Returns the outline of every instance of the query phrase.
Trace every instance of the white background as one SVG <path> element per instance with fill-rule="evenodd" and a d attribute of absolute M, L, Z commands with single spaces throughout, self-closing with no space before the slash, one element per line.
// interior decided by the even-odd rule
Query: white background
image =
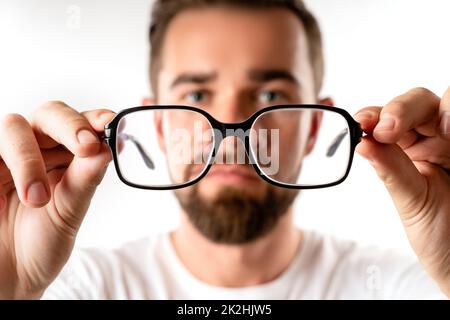
<path fill-rule="evenodd" d="M 34 109 L 47 100 L 61 100 L 80 110 L 103 107 L 115 110 L 139 105 L 142 97 L 149 94 L 147 77 L 148 55 L 147 32 L 151 0 L 122 1 L 118 0 L 52 0 L 0 0 L 0 114 L 15 112 L 29 116 Z M 327 70 L 323 93 L 331 95 L 338 105 L 353 114 L 364 105 L 384 105 L 392 98 L 415 86 L 425 86 L 441 96 L 450 83 L 450 1 L 442 0 L 413 1 L 409 0 L 308 0 L 308 4 L 320 21 L 324 35 Z M 342 237 L 355 239 L 365 244 L 409 248 L 395 209 L 387 193 L 371 167 L 357 155 L 347 182 L 334 188 L 303 192 L 296 204 L 296 222 L 301 227 L 315 229 Z M 126 241 L 175 226 L 178 219 L 178 205 L 170 192 L 137 190 L 128 187 L 119 182 L 111 166 L 93 201 L 77 242 L 80 246 L 116 246 Z"/>

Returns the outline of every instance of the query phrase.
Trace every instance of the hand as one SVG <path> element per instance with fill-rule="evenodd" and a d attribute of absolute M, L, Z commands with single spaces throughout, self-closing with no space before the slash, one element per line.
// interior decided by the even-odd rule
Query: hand
<path fill-rule="evenodd" d="M 369 107 L 361 110 L 354 116 L 366 133 L 356 151 L 370 162 L 385 185 L 391 196 L 398 211 L 411 245 L 425 269 L 450 298 L 450 87 L 441 99 L 427 89 L 416 88 L 394 99 L 384 107 Z"/>
<path fill-rule="evenodd" d="M 111 111 L 105 110 L 90 111 L 80 114 L 62 102 L 50 102 L 36 111 L 31 122 L 16 114 L 5 115 L 0 121 L 0 298 L 39 298 L 47 286 L 52 282 L 68 259 L 74 244 L 75 237 L 95 191 L 102 178 L 111 159 L 109 149 L 99 139 L 97 133 L 102 132 L 104 126 L 114 115 Z"/>

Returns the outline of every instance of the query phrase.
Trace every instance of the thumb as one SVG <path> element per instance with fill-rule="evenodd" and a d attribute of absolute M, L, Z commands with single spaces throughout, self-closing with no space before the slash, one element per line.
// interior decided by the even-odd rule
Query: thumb
<path fill-rule="evenodd" d="M 64 173 L 60 180 L 55 187 L 53 193 L 54 201 L 54 205 L 63 227 L 68 227 L 70 231 L 76 232 L 80 226 L 83 219 L 89 207 L 92 198 L 98 186 L 102 180 L 106 171 L 108 163 L 111 161 L 111 155 L 107 146 L 103 144 L 99 153 L 93 156 L 84 158 L 74 157 L 71 163 Z"/>
<path fill-rule="evenodd" d="M 356 150 L 362 157 L 366 158 L 373 167 L 389 192 L 402 219 L 409 219 L 418 213 L 425 200 L 427 187 L 426 179 L 420 173 L 412 161 L 397 144 L 384 144 L 377 142 L 372 136 L 365 136 L 358 145 Z"/>

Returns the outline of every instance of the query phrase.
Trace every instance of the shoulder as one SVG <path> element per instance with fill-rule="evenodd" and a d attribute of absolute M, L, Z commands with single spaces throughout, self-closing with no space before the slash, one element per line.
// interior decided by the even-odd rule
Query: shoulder
<path fill-rule="evenodd" d="M 154 252 L 157 248 L 162 238 L 167 234 L 163 233 L 159 233 L 130 241 L 116 248 L 80 248 L 75 251 L 71 260 L 76 261 L 92 271 L 95 269 L 99 269 L 104 273 L 108 274 L 111 270 L 117 268 L 139 268 L 144 263 L 148 262 Z"/>
<path fill-rule="evenodd" d="M 373 245 L 361 245 L 352 240 L 343 239 L 329 235 L 325 235 L 312 231 L 305 231 L 305 243 L 306 259 L 310 259 L 310 265 L 317 270 L 311 270 L 312 274 L 320 269 L 321 277 L 327 278 L 327 294 L 333 297 L 338 297 L 348 296 L 347 293 L 356 294 L 355 298 L 360 297 L 366 297 L 372 299 L 383 299 L 387 298 L 408 299 L 441 298 L 442 294 L 430 277 L 425 272 L 412 250 L 395 248 L 384 248 Z"/>
<path fill-rule="evenodd" d="M 385 248 L 374 245 L 362 245 L 355 241 L 321 233 L 309 230 L 304 232 L 305 236 L 305 250 L 310 251 L 311 258 L 323 260 L 324 259 L 337 264 L 359 265 L 378 264 L 387 265 L 391 264 L 396 265 L 401 262 L 408 264 L 417 262 L 417 259 L 411 250 L 404 250 L 397 248 Z"/>
<path fill-rule="evenodd" d="M 127 299 L 132 292 L 140 292 L 140 288 L 144 289 L 151 286 L 148 282 L 148 275 L 151 270 L 155 260 L 154 256 L 161 242 L 168 233 L 158 233 L 147 237 L 138 239 L 128 242 L 121 246 L 116 248 L 76 248 L 73 252 L 69 260 L 57 278 L 48 289 L 44 295 L 44 299 L 62 298 L 69 299 Z"/>

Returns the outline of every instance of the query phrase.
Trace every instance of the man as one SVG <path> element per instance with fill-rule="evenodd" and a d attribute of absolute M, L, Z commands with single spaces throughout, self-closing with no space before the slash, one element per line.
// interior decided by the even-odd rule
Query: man
<path fill-rule="evenodd" d="M 384 107 L 366 107 L 354 116 L 368 134 L 358 146 L 357 151 L 373 165 L 392 197 L 411 243 L 420 263 L 386 252 L 358 246 L 294 228 L 292 204 L 296 195 L 286 189 L 277 188 L 262 181 L 249 183 L 237 170 L 226 173 L 240 183 L 230 184 L 220 179 L 206 177 L 195 185 L 175 192 L 181 206 L 181 224 L 174 232 L 131 243 L 115 251 L 85 250 L 74 254 L 68 264 L 76 235 L 94 193 L 111 159 L 109 150 L 97 137 L 115 114 L 105 109 L 80 113 L 61 102 L 49 102 L 39 109 L 30 122 L 19 115 L 11 114 L 3 118 L 0 125 L 0 181 L 0 298 L 120 298 L 296 299 L 307 298 L 441 298 L 450 296 L 450 179 L 450 89 L 440 98 L 424 88 L 415 88 L 395 98 Z M 154 95 L 146 104 L 179 104 L 200 106 L 222 122 L 239 122 L 246 118 L 251 107 L 288 103 L 320 103 L 332 106 L 331 99 L 319 97 L 323 73 L 320 33 L 315 20 L 300 1 L 160 0 L 154 6 L 151 34 L 151 76 Z M 259 221 L 264 228 L 254 229 L 248 221 Z M 271 204 L 270 210 L 265 210 L 264 204 Z"/>

